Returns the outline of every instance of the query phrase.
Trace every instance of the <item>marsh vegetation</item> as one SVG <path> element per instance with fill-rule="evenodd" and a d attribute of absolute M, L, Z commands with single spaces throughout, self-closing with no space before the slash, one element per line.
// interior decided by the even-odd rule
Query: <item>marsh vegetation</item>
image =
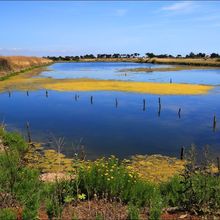
<path fill-rule="evenodd" d="M 1 206 L 0 215 L 2 219 L 15 219 L 19 218 L 26 219 L 72 219 L 93 218 L 110 219 L 114 218 L 123 219 L 162 219 L 170 213 L 180 214 L 187 213 L 187 215 L 218 216 L 220 205 L 219 171 L 211 160 L 207 156 L 206 150 L 203 162 L 200 166 L 196 163 L 195 148 L 192 146 L 182 162 L 172 158 L 155 157 L 154 160 L 139 156 L 138 159 L 124 160 L 120 160 L 113 156 L 106 158 L 101 158 L 94 161 L 85 160 L 75 155 L 69 164 L 71 168 L 69 171 L 65 168 L 61 173 L 65 173 L 65 177 L 59 179 L 55 177 L 49 181 L 43 182 L 39 176 L 46 171 L 41 167 L 49 165 L 42 163 L 40 168 L 37 160 L 33 160 L 37 154 L 40 159 L 44 154 L 38 154 L 34 143 L 27 143 L 19 134 L 6 132 L 2 127 L 0 137 L 2 141 L 1 145 L 0 160 L 0 192 Z M 157 176 L 166 174 L 166 169 L 162 169 L 169 165 L 175 171 L 167 178 L 158 180 L 150 177 L 157 171 Z M 59 158 L 59 167 L 65 167 L 64 159 L 61 155 Z M 150 167 L 154 169 L 149 173 L 143 172 Z M 154 163 L 155 160 L 161 161 L 161 163 Z M 54 170 L 47 170 L 46 172 L 54 172 Z M 57 174 L 63 169 L 59 168 Z M 176 169 L 172 166 L 175 162 Z M 170 161 L 167 165 L 165 161 Z"/>

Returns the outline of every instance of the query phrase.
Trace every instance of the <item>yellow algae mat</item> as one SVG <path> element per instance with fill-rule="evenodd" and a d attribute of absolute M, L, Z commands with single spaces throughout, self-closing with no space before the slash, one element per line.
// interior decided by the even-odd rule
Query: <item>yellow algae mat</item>
<path fill-rule="evenodd" d="M 116 91 L 129 92 L 140 93 L 172 95 L 194 95 L 205 94 L 209 92 L 214 87 L 209 85 L 186 84 L 168 83 L 163 83 L 155 82 L 157 83 L 145 82 L 117 81 L 115 80 L 102 80 L 85 78 L 75 79 L 63 79 L 43 78 L 31 77 L 34 75 L 28 74 L 21 74 L 0 82 L 0 92 L 11 90 L 34 90 L 43 89 L 61 91 Z"/>

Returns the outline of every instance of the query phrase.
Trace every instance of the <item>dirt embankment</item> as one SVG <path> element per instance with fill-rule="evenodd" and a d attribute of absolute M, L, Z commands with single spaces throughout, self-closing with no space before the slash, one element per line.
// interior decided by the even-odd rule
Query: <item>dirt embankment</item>
<path fill-rule="evenodd" d="M 9 75 L 10 74 L 31 68 L 39 66 L 43 66 L 52 63 L 52 61 L 48 59 L 36 57 L 15 56 L 0 56 L 0 77 Z"/>

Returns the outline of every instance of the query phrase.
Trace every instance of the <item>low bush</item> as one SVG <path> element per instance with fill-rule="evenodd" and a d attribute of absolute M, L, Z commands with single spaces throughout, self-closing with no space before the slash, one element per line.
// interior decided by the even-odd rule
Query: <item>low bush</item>
<path fill-rule="evenodd" d="M 179 207 L 179 209 L 193 212 L 197 214 L 219 214 L 220 206 L 220 177 L 217 175 L 208 174 L 201 171 L 197 171 L 197 172 L 185 174 L 179 177 L 175 177 L 169 182 L 161 185 L 161 193 L 167 206 L 175 207 Z"/>
<path fill-rule="evenodd" d="M 119 162 L 119 160 L 113 156 L 108 159 L 104 159 L 104 158 L 97 160 L 93 163 L 89 163 L 85 166 L 80 166 L 78 169 L 78 177 L 75 183 L 77 186 L 79 193 L 87 194 L 86 195 L 89 200 L 95 196 L 99 198 L 105 197 L 110 200 L 113 199 L 118 200 L 126 204 L 131 204 L 137 207 L 143 207 L 148 206 L 150 209 L 151 216 L 159 216 L 159 213 L 161 213 L 162 205 L 162 201 L 158 187 L 152 184 L 142 180 L 133 172 L 129 172 L 124 164 Z"/>

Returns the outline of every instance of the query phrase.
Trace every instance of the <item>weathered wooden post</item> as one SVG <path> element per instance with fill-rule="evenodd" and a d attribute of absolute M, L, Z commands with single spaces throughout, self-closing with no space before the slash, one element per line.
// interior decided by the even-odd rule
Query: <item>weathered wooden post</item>
<path fill-rule="evenodd" d="M 116 109 L 118 106 L 118 99 L 116 97 L 115 102 Z"/>
<path fill-rule="evenodd" d="M 146 101 L 147 100 L 143 99 L 143 111 L 147 110 L 146 109 Z"/>
<path fill-rule="evenodd" d="M 181 118 L 181 108 L 179 108 L 178 113 L 179 118 Z"/>
<path fill-rule="evenodd" d="M 217 158 L 217 165 L 218 171 L 220 174 L 220 160 L 218 156 Z"/>
<path fill-rule="evenodd" d="M 159 96 L 158 100 L 159 106 L 158 113 L 159 118 L 160 117 L 161 111 L 161 98 Z"/>
<path fill-rule="evenodd" d="M 32 142 L 31 137 L 30 126 L 28 121 L 26 124 L 27 131 L 28 141 L 30 144 Z"/>
<path fill-rule="evenodd" d="M 184 147 L 181 147 L 180 158 L 180 160 L 183 160 L 184 156 Z"/>
<path fill-rule="evenodd" d="M 216 115 L 214 115 L 213 120 L 213 131 L 217 130 L 216 129 L 217 120 L 216 119 Z"/>
<path fill-rule="evenodd" d="M 91 104 L 93 104 L 93 96 L 91 96 L 90 99 Z"/>
<path fill-rule="evenodd" d="M 46 96 L 48 99 L 48 91 L 46 89 Z"/>

